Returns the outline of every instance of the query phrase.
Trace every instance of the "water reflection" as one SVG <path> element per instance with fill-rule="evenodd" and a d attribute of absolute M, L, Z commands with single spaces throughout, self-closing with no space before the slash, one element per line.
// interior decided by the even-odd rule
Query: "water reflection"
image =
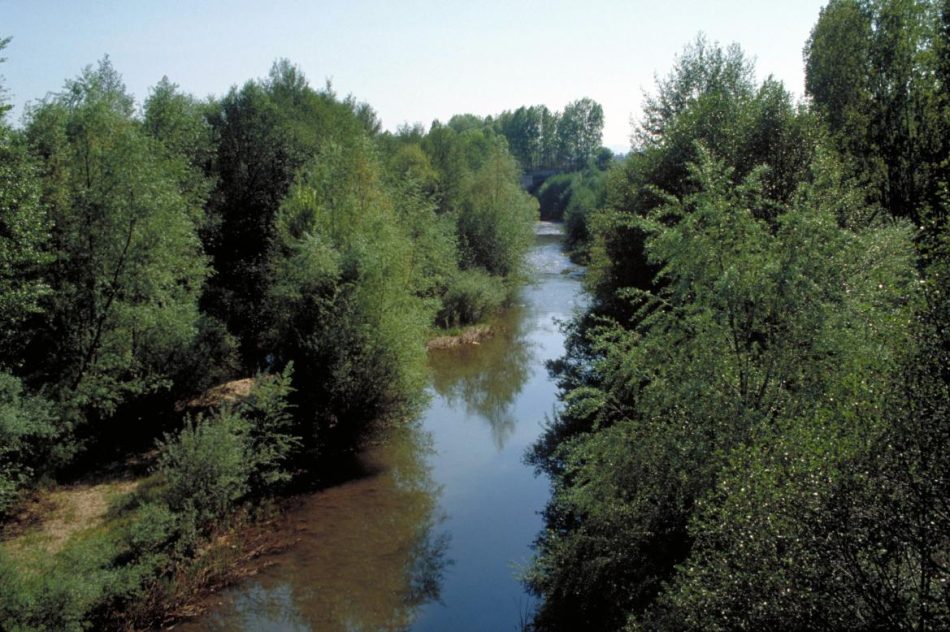
<path fill-rule="evenodd" d="M 502 450 L 514 431 L 517 421 L 513 414 L 513 404 L 531 375 L 534 358 L 532 346 L 527 340 L 525 306 L 517 306 L 509 309 L 492 324 L 496 334 L 478 345 L 457 347 L 431 352 L 430 359 L 433 389 L 452 407 L 464 404 L 467 415 L 480 417 L 490 424 L 492 439 L 497 450 Z"/>
<path fill-rule="evenodd" d="M 439 529 L 443 519 L 438 510 L 439 487 L 433 482 L 427 460 L 431 452 L 430 436 L 415 425 L 396 429 L 378 445 L 360 455 L 363 476 L 305 499 L 302 507 L 294 511 L 282 528 L 290 531 L 297 541 L 290 551 L 273 558 L 274 566 L 263 571 L 254 581 L 226 594 L 220 604 L 214 604 L 214 613 L 201 620 L 179 627 L 185 630 L 328 630 L 354 632 L 377 630 L 403 630 L 412 626 L 416 610 L 425 603 L 439 600 L 443 573 L 447 563 L 448 534 Z"/>
<path fill-rule="evenodd" d="M 540 514 L 549 496 L 548 484 L 523 464 L 523 452 L 537 440 L 543 418 L 556 403 L 556 387 L 544 368 L 544 362 L 564 355 L 563 334 L 556 321 L 568 317 L 581 303 L 580 268 L 573 266 L 561 250 L 560 226 L 541 223 L 529 259 L 536 282 L 522 289 L 519 303 L 495 321 L 496 336 L 479 345 L 435 352 L 430 355 L 432 399 L 418 426 L 399 429 L 360 455 L 355 477 L 348 476 L 352 468 L 339 468 L 345 482 L 301 500 L 301 507 L 290 512 L 281 528 L 298 542 L 253 580 L 218 599 L 207 615 L 182 629 L 193 630 L 308 630 L 355 631 L 411 629 L 418 632 L 513 630 L 531 607 L 515 570 L 531 558 L 530 544 L 543 526 Z"/>
<path fill-rule="evenodd" d="M 567 318 L 576 299 L 583 269 L 571 263 L 562 249 L 563 233 L 561 225 L 543 222 L 536 226 L 535 247 L 527 254 L 534 281 L 523 293 L 521 304 L 509 309 L 492 323 L 496 335 L 479 345 L 455 347 L 430 353 L 431 380 L 433 389 L 451 408 L 463 405 L 468 416 L 481 418 L 489 424 L 494 445 L 498 451 L 502 451 L 515 430 L 518 421 L 514 413 L 514 405 L 534 370 L 544 363 L 538 357 L 537 333 L 549 329 L 560 345 L 561 332 L 547 312 Z"/>

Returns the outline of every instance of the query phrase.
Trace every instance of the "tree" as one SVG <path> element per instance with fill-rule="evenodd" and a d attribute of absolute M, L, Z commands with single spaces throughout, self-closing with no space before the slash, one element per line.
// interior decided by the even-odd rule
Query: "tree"
<path fill-rule="evenodd" d="M 537 202 L 520 189 L 518 182 L 518 166 L 507 152 L 503 141 L 494 143 L 480 168 L 475 172 L 467 198 L 458 217 L 459 248 L 463 267 L 480 267 L 495 275 L 504 277 L 518 273 L 523 256 L 530 244 L 532 233 L 531 225 L 538 215 Z"/>
<path fill-rule="evenodd" d="M 504 112 L 495 119 L 496 128 L 507 139 L 511 153 L 517 159 L 524 170 L 530 170 L 539 169 L 541 162 L 542 139 L 541 134 L 541 113 L 539 108 L 534 106 L 528 107 L 523 106 L 512 112 Z"/>
<path fill-rule="evenodd" d="M 852 164 L 854 174 L 868 184 L 869 201 L 882 206 L 893 215 L 908 218 L 919 224 L 926 209 L 940 208 L 942 184 L 947 181 L 947 165 L 946 100 L 946 85 L 940 78 L 941 14 L 932 0 L 835 0 L 823 9 L 806 47 L 806 89 L 829 128 L 836 145 Z"/>
<path fill-rule="evenodd" d="M 328 144 L 305 170 L 280 208 L 270 264 L 274 280 L 268 299 L 268 315 L 273 324 L 268 333 L 268 346 L 277 364 L 294 361 L 296 387 L 308 429 L 306 435 L 320 447 L 329 442 L 349 442 L 362 436 L 374 421 L 390 416 L 410 412 L 419 400 L 424 349 L 423 334 L 433 315 L 413 290 L 414 245 L 404 231 L 380 172 L 372 147 L 366 138 L 355 138 L 347 146 Z"/>
<path fill-rule="evenodd" d="M 42 301 L 49 293 L 49 287 L 43 275 L 52 258 L 49 248 L 49 225 L 46 211 L 40 200 L 40 187 L 35 167 L 19 135 L 9 128 L 4 116 L 7 106 L 0 101 L 0 367 L 11 367 L 21 364 L 23 347 L 29 342 L 31 327 L 25 327 L 28 320 L 42 314 Z M 10 40 L 0 38 L 0 52 Z"/>
<path fill-rule="evenodd" d="M 556 168 L 558 165 L 558 126 L 561 115 L 557 112 L 552 112 L 545 106 L 539 106 L 540 112 L 541 142 L 541 153 L 540 166 L 547 169 Z"/>
<path fill-rule="evenodd" d="M 212 314 L 224 322 L 239 339 L 244 362 L 249 368 L 263 367 L 267 356 L 259 334 L 267 329 L 267 323 L 262 321 L 269 284 L 268 255 L 275 232 L 275 219 L 281 203 L 301 168 L 311 160 L 325 143 L 333 139 L 348 139 L 363 131 L 364 123 L 347 104 L 337 101 L 331 90 L 319 93 L 310 87 L 301 71 L 286 60 L 278 60 L 266 80 L 246 83 L 241 89 L 234 88 L 220 102 L 211 122 L 217 144 L 217 187 L 213 195 L 212 211 L 218 228 L 206 241 L 216 271 L 204 300 Z"/>
<path fill-rule="evenodd" d="M 156 142 L 145 135 L 133 115 L 133 102 L 107 58 L 95 69 L 87 68 L 78 79 L 67 83 L 65 92 L 31 112 L 27 133 L 43 174 L 43 202 L 49 207 L 56 260 L 47 276 L 52 292 L 46 302 L 46 323 L 28 349 L 31 379 L 51 385 L 70 409 L 108 416 L 130 397 L 168 387 L 175 352 L 192 342 L 198 317 L 197 300 L 208 269 L 195 228 L 201 212 L 183 192 L 175 171 Z"/>
<path fill-rule="evenodd" d="M 53 406 L 43 398 L 25 393 L 21 381 L 9 373 L 0 372 L 0 518 L 5 517 L 7 512 L 14 504 L 22 489 L 63 462 L 68 455 L 67 451 L 55 449 L 62 429 L 56 420 Z"/>
<path fill-rule="evenodd" d="M 656 271 L 645 257 L 646 227 L 637 220 L 665 202 L 664 193 L 680 196 L 692 192 L 693 183 L 687 165 L 696 161 L 699 142 L 730 166 L 737 185 L 761 164 L 771 167 L 762 173 L 767 198 L 779 206 L 790 201 L 800 183 L 808 178 L 818 136 L 813 116 L 795 105 L 782 84 L 769 78 L 757 87 L 754 81 L 754 68 L 737 45 L 725 48 L 700 37 L 685 49 L 668 76 L 658 81 L 657 92 L 646 100 L 643 122 L 633 136 L 638 146 L 610 177 L 605 210 L 591 224 L 600 227 L 594 230 L 589 287 L 592 291 L 596 311 L 622 319 L 631 317 L 628 301 L 618 300 L 617 292 L 623 288 L 651 289 Z M 774 219 L 776 210 L 766 203 L 757 212 Z"/>
<path fill-rule="evenodd" d="M 179 91 L 179 87 L 164 76 L 152 90 L 144 105 L 144 127 L 147 133 L 167 149 L 170 161 L 179 160 L 179 178 L 183 192 L 193 196 L 196 204 L 203 206 L 213 186 L 212 170 L 215 162 L 215 152 L 211 127 L 207 119 L 212 110 L 210 104 L 201 102 Z"/>
<path fill-rule="evenodd" d="M 604 120 L 603 110 L 601 105 L 588 98 L 584 98 L 566 105 L 558 121 L 558 137 L 562 164 L 572 171 L 583 168 L 601 146 Z"/>
<path fill-rule="evenodd" d="M 697 578 L 689 587 L 702 598 L 720 586 L 740 597 L 748 584 L 736 584 L 731 560 L 740 559 L 739 568 L 751 568 L 757 552 L 743 558 L 752 543 L 742 540 L 744 519 L 770 522 L 774 505 L 751 506 L 765 494 L 747 496 L 748 504 L 693 522 L 698 513 L 716 504 L 720 494 L 743 494 L 738 488 L 762 471 L 767 478 L 777 467 L 758 469 L 735 463 L 747 453 L 760 448 L 781 459 L 769 446 L 794 444 L 801 436 L 785 430 L 797 420 L 820 417 L 826 401 L 843 415 L 842 426 L 832 429 L 827 420 L 808 425 L 825 440 L 819 454 L 829 459 L 862 435 L 847 411 L 874 408 L 903 335 L 904 299 L 914 282 L 910 233 L 904 225 L 856 234 L 837 226 L 835 205 L 841 189 L 813 189 L 795 198 L 772 223 L 762 211 L 770 205 L 762 169 L 752 171 L 736 188 L 730 168 L 701 149 L 699 163 L 691 167 L 695 193 L 670 198 L 642 221 L 650 224 L 645 248 L 663 283 L 650 292 L 628 293 L 639 314 L 633 324 L 606 320 L 588 331 L 592 363 L 565 375 L 566 408 L 534 452 L 534 462 L 554 477 L 554 496 L 547 510 L 548 527 L 538 540 L 539 557 L 528 580 L 545 599 L 537 617 L 541 629 L 618 629 L 629 619 L 649 618 L 664 588 L 679 577 Z M 775 564 L 762 563 L 763 575 L 750 578 L 766 592 L 784 585 Z M 811 486 L 797 495 L 779 486 L 767 488 L 794 509 Z M 707 605 L 694 620 L 707 625 L 719 611 Z M 872 326 L 853 328 L 850 323 L 860 314 Z M 793 538 L 797 532 L 774 525 L 781 538 Z M 716 540 L 716 534 L 733 529 L 735 540 Z M 817 456 L 801 463 L 803 468 L 827 462 Z M 855 432 L 847 438 L 831 441 L 836 432 Z M 688 617 L 680 617 L 667 627 L 675 630 Z M 810 469 L 806 482 L 825 474 Z M 689 609 L 675 605 L 680 616 Z"/>

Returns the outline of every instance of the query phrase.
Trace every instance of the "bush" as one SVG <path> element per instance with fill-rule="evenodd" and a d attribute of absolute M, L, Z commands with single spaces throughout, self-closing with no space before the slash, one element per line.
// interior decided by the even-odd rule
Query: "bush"
<path fill-rule="evenodd" d="M 166 485 L 162 495 L 171 510 L 182 517 L 183 536 L 186 542 L 201 534 L 206 533 L 213 522 L 231 511 L 237 501 L 248 492 L 251 467 L 246 440 L 249 423 L 234 411 L 221 410 L 213 418 L 190 420 L 175 438 L 167 436 L 160 446 L 159 469 L 165 477 Z"/>
<path fill-rule="evenodd" d="M 575 257 L 586 261 L 589 257 L 589 252 L 592 239 L 591 216 L 596 210 L 604 207 L 606 200 L 608 172 L 592 167 L 578 173 L 573 182 L 564 215 L 565 231 L 565 246 Z"/>
<path fill-rule="evenodd" d="M 19 563 L 0 554 L 0 629 L 14 631 L 53 630 L 68 632 L 96 629 L 97 612 L 114 597 L 130 588 L 122 568 L 115 568 L 114 543 L 110 538 L 100 536 L 72 544 L 51 559 L 44 561 L 44 568 L 24 572 Z"/>
<path fill-rule="evenodd" d="M 503 146 L 493 146 L 484 163 L 474 174 L 457 218 L 459 239 L 460 267 L 469 268 L 480 267 L 495 275 L 507 277 L 516 276 L 523 271 L 524 256 L 533 242 L 533 226 L 539 215 L 538 202 L 522 190 L 518 182 L 518 167 Z"/>
<path fill-rule="evenodd" d="M 0 517 L 5 513 L 16 499 L 22 488 L 30 483 L 46 468 L 51 466 L 53 447 L 59 433 L 54 417 L 51 403 L 41 398 L 25 394 L 19 379 L 9 374 L 0 372 Z"/>
<path fill-rule="evenodd" d="M 293 367 L 291 362 L 280 374 L 259 377 L 248 398 L 239 405 L 236 412 L 247 421 L 248 431 L 245 450 L 248 457 L 250 491 L 254 494 L 261 494 L 279 487 L 290 481 L 292 474 L 286 466 L 301 446 L 301 439 L 293 433 L 294 420 L 288 398 L 293 391 L 292 383 Z"/>
<path fill-rule="evenodd" d="M 172 372 L 177 394 L 199 392 L 226 381 L 241 373 L 241 364 L 238 351 L 238 341 L 228 330 L 223 322 L 212 316 L 203 313 L 196 322 L 197 333 L 192 344 L 180 347 L 169 361 L 177 368 Z"/>
<path fill-rule="evenodd" d="M 319 447 L 327 442 L 358 439 L 379 418 L 412 413 L 421 397 L 424 378 L 424 335 L 433 314 L 430 302 L 414 294 L 414 245 L 400 220 L 389 191 L 381 179 L 376 153 L 367 139 L 354 139 L 353 147 L 329 146 L 322 157 L 302 172 L 278 213 L 278 236 L 271 255 L 274 279 L 269 298 L 272 326 L 266 337 L 276 365 L 294 361 L 302 417 L 312 425 L 303 435 Z"/>
<path fill-rule="evenodd" d="M 446 328 L 468 325 L 479 321 L 498 310 L 506 299 L 506 290 L 500 278 L 492 276 L 477 268 L 458 272 L 451 280 L 442 301 L 442 307 L 437 316 L 437 323 Z"/>

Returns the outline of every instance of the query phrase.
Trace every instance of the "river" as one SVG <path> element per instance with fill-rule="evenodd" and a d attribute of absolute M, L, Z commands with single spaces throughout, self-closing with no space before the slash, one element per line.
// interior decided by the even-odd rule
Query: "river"
<path fill-rule="evenodd" d="M 360 454 L 356 477 L 305 498 L 281 522 L 296 544 L 273 557 L 259 575 L 218 595 L 205 616 L 176 627 L 180 630 L 297 630 L 363 632 L 380 630 L 445 631 L 517 631 L 534 606 L 517 575 L 531 557 L 531 543 L 543 526 L 540 513 L 549 495 L 548 482 L 523 463 L 525 451 L 537 438 L 556 404 L 556 391 L 544 363 L 563 354 L 563 335 L 558 326 L 582 304 L 581 271 L 563 255 L 561 226 L 541 221 L 536 227 L 535 243 L 528 256 L 533 281 L 521 290 L 519 301 L 495 320 L 496 335 L 482 344 L 430 352 L 430 401 L 418 423 L 395 429 Z"/>

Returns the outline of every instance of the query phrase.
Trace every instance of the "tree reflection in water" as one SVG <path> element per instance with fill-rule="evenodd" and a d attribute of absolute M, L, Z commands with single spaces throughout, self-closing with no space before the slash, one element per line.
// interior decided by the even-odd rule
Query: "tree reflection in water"
<path fill-rule="evenodd" d="M 359 456 L 364 475 L 306 498 L 302 507 L 291 512 L 282 528 L 290 531 L 298 542 L 287 552 L 276 556 L 254 581 L 224 595 L 224 601 L 208 618 L 178 627 L 183 630 L 326 630 L 354 632 L 377 630 L 403 630 L 411 626 L 420 605 L 439 600 L 443 573 L 447 563 L 448 534 L 438 530 L 444 518 L 438 511 L 440 488 L 433 483 L 427 459 L 431 451 L 431 438 L 416 425 L 392 429 L 385 438 Z"/>
<path fill-rule="evenodd" d="M 453 406 L 463 401 L 468 415 L 481 417 L 489 423 L 494 444 L 500 451 L 514 432 L 516 421 L 512 413 L 512 406 L 531 374 L 533 350 L 527 339 L 526 330 L 527 311 L 525 307 L 517 306 L 509 309 L 492 324 L 496 335 L 478 345 L 467 345 L 431 352 L 429 360 L 432 374 L 432 384 L 436 392 Z"/>

